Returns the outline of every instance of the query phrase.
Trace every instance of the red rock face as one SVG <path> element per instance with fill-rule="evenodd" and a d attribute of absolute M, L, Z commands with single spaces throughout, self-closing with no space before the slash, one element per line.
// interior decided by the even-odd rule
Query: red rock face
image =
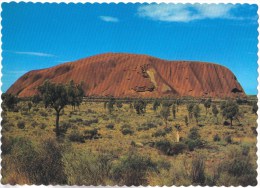
<path fill-rule="evenodd" d="M 243 89 L 232 72 L 225 67 L 216 64 L 208 63 L 185 61 L 167 61 L 148 56 L 141 55 L 109 53 L 90 57 L 73 62 L 70 62 L 46 69 L 30 71 L 21 77 L 8 89 L 7 93 L 11 93 L 23 97 L 28 97 L 36 94 L 38 86 L 48 79 L 53 82 L 60 83 L 67 83 L 72 80 L 77 83 L 83 82 L 83 86 L 86 96 L 103 96 L 126 97 L 155 97 L 174 96 L 213 97 L 225 97 L 246 96 Z"/>

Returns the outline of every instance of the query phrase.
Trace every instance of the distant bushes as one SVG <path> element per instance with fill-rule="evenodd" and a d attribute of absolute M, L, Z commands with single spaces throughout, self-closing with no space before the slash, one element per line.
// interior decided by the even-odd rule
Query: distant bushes
<path fill-rule="evenodd" d="M 111 123 L 105 126 L 107 127 L 105 128 L 113 130 L 114 128 L 114 124 Z"/>
<path fill-rule="evenodd" d="M 144 123 L 140 125 L 137 127 L 137 131 L 143 131 L 148 130 L 154 128 L 158 127 L 157 126 L 157 125 L 151 122 L 146 122 L 148 123 Z"/>
<path fill-rule="evenodd" d="M 84 120 L 83 123 L 84 126 L 90 126 L 91 124 L 98 123 L 99 122 L 97 118 L 89 120 Z"/>
<path fill-rule="evenodd" d="M 78 142 L 83 143 L 85 142 L 84 135 L 79 132 L 80 131 L 74 130 L 69 134 L 69 136 L 68 137 L 70 141 L 74 142 Z"/>
<path fill-rule="evenodd" d="M 88 140 L 92 139 L 96 139 L 101 138 L 101 136 L 98 132 L 98 129 L 97 129 L 93 128 L 95 129 L 85 130 L 84 133 L 84 138 L 86 139 L 90 139 Z"/>
<path fill-rule="evenodd" d="M 130 125 L 126 124 L 125 124 L 121 126 L 121 131 L 123 135 L 133 135 L 134 133 L 134 132 L 131 127 Z"/>
<path fill-rule="evenodd" d="M 17 127 L 20 129 L 24 129 L 25 127 L 25 122 L 24 121 L 20 121 L 17 123 Z"/>
<path fill-rule="evenodd" d="M 178 142 L 180 143 L 172 143 L 166 140 L 163 140 L 155 142 L 155 148 L 159 149 L 160 151 L 166 155 L 171 155 L 169 156 L 176 155 L 183 152 L 187 147 L 184 143 Z"/>
<path fill-rule="evenodd" d="M 172 127 L 165 127 L 165 128 L 157 130 L 156 132 L 151 135 L 154 137 L 163 137 L 167 134 L 171 132 L 172 132 Z"/>

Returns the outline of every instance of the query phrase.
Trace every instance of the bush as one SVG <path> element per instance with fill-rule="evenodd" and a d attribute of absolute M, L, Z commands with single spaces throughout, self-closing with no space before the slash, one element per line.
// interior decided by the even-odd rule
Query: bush
<path fill-rule="evenodd" d="M 10 161 L 12 165 L 15 169 L 12 169 L 22 174 L 28 180 L 27 184 L 34 184 L 38 185 L 42 184 L 46 185 L 53 184 L 66 184 L 66 176 L 64 173 L 62 158 L 62 152 L 60 148 L 55 140 L 45 140 L 37 147 L 30 141 L 24 138 L 20 138 L 14 140 L 11 152 L 11 156 Z M 3 176 L 6 177 L 6 169 L 3 169 Z M 19 180 L 15 183 L 22 184 L 18 182 L 23 180 Z"/>
<path fill-rule="evenodd" d="M 130 129 L 126 128 L 124 129 L 121 130 L 121 131 L 123 135 L 129 135 L 127 134 L 132 135 L 134 134 L 134 131 Z"/>
<path fill-rule="evenodd" d="M 85 130 L 84 133 L 84 138 L 87 139 L 96 139 L 101 138 L 100 134 L 98 133 L 98 129 L 93 128 L 95 129 Z"/>
<path fill-rule="evenodd" d="M 189 132 L 188 138 L 193 140 L 200 139 L 200 134 L 199 136 L 198 129 L 195 127 L 194 127 L 190 129 L 190 134 Z"/>
<path fill-rule="evenodd" d="M 121 126 L 121 131 L 123 135 L 129 135 L 127 134 L 132 135 L 134 134 L 134 131 L 132 130 L 130 125 L 126 124 L 125 124 Z"/>
<path fill-rule="evenodd" d="M 137 129 L 139 131 L 152 129 L 150 128 L 156 128 L 157 126 L 157 125 L 151 122 L 146 122 L 148 123 L 143 123 L 143 124 L 138 126 Z"/>
<path fill-rule="evenodd" d="M 68 137 L 70 141 L 74 142 L 78 142 L 83 143 L 85 142 L 84 137 L 84 136 L 77 131 L 75 130 L 73 130 L 69 135 Z"/>
<path fill-rule="evenodd" d="M 72 127 L 72 125 L 68 122 L 61 122 L 60 125 L 60 134 L 62 135 L 66 134 L 68 129 Z"/>
<path fill-rule="evenodd" d="M 20 120 L 17 124 L 17 127 L 20 129 L 24 129 L 25 127 L 25 122 L 21 121 Z"/>
<path fill-rule="evenodd" d="M 219 142 L 221 139 L 217 133 L 215 136 L 214 134 L 213 141 L 215 142 Z"/>
<path fill-rule="evenodd" d="M 198 148 L 203 146 L 204 144 L 202 140 L 198 139 L 195 140 L 189 139 L 185 142 L 187 144 L 188 148 L 190 151 L 194 151 L 195 148 Z"/>
<path fill-rule="evenodd" d="M 172 156 L 173 155 L 179 155 L 177 154 L 182 153 L 185 149 L 186 151 L 187 146 L 183 143 L 179 142 L 180 143 L 176 143 L 172 144 L 172 145 L 170 149 L 167 154 L 168 155 Z"/>
<path fill-rule="evenodd" d="M 250 147 L 247 145 L 243 145 L 242 148 L 242 155 L 247 156 L 249 155 Z"/>
<path fill-rule="evenodd" d="M 167 135 L 169 133 L 172 132 L 172 127 L 165 127 L 164 130 Z"/>
<path fill-rule="evenodd" d="M 113 155 L 112 154 L 105 151 L 100 152 L 100 154 L 96 155 L 92 153 L 84 151 L 85 152 L 77 151 L 71 151 L 71 149 L 69 149 L 65 154 L 64 160 L 65 164 L 65 172 L 68 178 L 68 185 L 81 185 L 88 186 L 92 185 L 96 186 L 103 185 L 105 184 L 107 179 L 112 176 L 110 173 L 111 172 Z"/>
<path fill-rule="evenodd" d="M 192 167 L 191 171 L 192 181 L 195 185 L 204 185 L 206 177 L 205 179 L 205 161 L 203 157 L 201 156 L 195 156 L 197 157 L 193 158 L 192 163 Z"/>
<path fill-rule="evenodd" d="M 256 168 L 251 162 L 252 160 L 250 156 L 248 155 L 243 155 L 243 149 L 242 151 L 237 149 L 231 149 L 228 154 L 228 158 L 227 158 L 220 164 L 218 168 L 219 174 L 224 174 L 225 172 L 227 177 L 228 175 L 228 182 L 226 182 L 226 178 L 223 183 L 230 186 L 230 185 L 237 186 L 239 185 L 244 187 L 249 185 L 254 186 L 258 185 L 257 184 L 257 180 L 256 179 L 257 175 Z"/>
<path fill-rule="evenodd" d="M 231 135 L 229 135 L 225 137 L 225 141 L 229 144 L 233 143 L 232 142 L 232 138 Z"/>
<path fill-rule="evenodd" d="M 157 130 L 156 132 L 151 135 L 154 137 L 164 137 L 166 134 L 167 133 L 163 130 Z"/>
<path fill-rule="evenodd" d="M 107 127 L 105 128 L 110 129 L 114 129 L 114 124 L 111 123 L 105 126 Z"/>
<path fill-rule="evenodd" d="M 155 148 L 159 149 L 160 151 L 167 155 L 168 152 L 171 147 L 171 143 L 169 141 L 165 140 L 163 140 L 155 142 Z"/>
<path fill-rule="evenodd" d="M 147 185 L 148 181 L 146 175 L 149 170 L 153 170 L 157 171 L 157 169 L 156 164 L 151 161 L 150 157 L 144 157 L 139 155 L 132 152 L 126 156 L 123 156 L 120 160 L 120 161 L 112 170 L 113 179 L 118 185 L 133 186 Z"/>
<path fill-rule="evenodd" d="M 94 123 L 98 123 L 99 122 L 97 118 L 91 120 L 87 120 L 83 121 L 83 125 L 88 126 L 89 126 Z"/>

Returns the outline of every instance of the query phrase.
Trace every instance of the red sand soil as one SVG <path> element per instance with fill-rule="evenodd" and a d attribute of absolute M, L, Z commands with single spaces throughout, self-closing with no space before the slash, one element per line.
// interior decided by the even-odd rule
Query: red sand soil
<path fill-rule="evenodd" d="M 168 61 L 144 55 L 127 54 L 117 53 L 109 53 L 94 56 L 72 62 L 65 63 L 57 66 L 45 69 L 31 71 L 25 74 L 21 77 L 8 89 L 7 93 L 11 93 L 23 97 L 28 97 L 36 94 L 38 86 L 48 79 L 53 82 L 60 83 L 67 83 L 72 80 L 77 83 L 83 82 L 83 87 L 86 96 L 103 96 L 126 97 L 153 97 L 176 96 L 211 97 L 227 97 L 246 96 L 243 89 L 232 72 L 228 69 L 220 65 L 209 63 L 190 61 Z"/>

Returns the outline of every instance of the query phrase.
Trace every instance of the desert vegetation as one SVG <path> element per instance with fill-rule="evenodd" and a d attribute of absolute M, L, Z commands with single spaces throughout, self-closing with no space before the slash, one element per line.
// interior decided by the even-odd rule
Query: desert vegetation
<path fill-rule="evenodd" d="M 2 184 L 36 184 L 103 185 L 190 185 L 200 185 L 219 186 L 256 185 L 256 158 L 256 132 L 257 106 L 255 97 L 248 97 L 244 99 L 214 99 L 186 98 L 135 99 L 127 98 L 120 99 L 111 97 L 97 99 L 93 98 L 83 98 L 81 86 L 71 82 L 65 85 L 46 82 L 39 89 L 39 95 L 29 98 L 21 98 L 8 94 L 3 94 L 2 115 Z"/>

